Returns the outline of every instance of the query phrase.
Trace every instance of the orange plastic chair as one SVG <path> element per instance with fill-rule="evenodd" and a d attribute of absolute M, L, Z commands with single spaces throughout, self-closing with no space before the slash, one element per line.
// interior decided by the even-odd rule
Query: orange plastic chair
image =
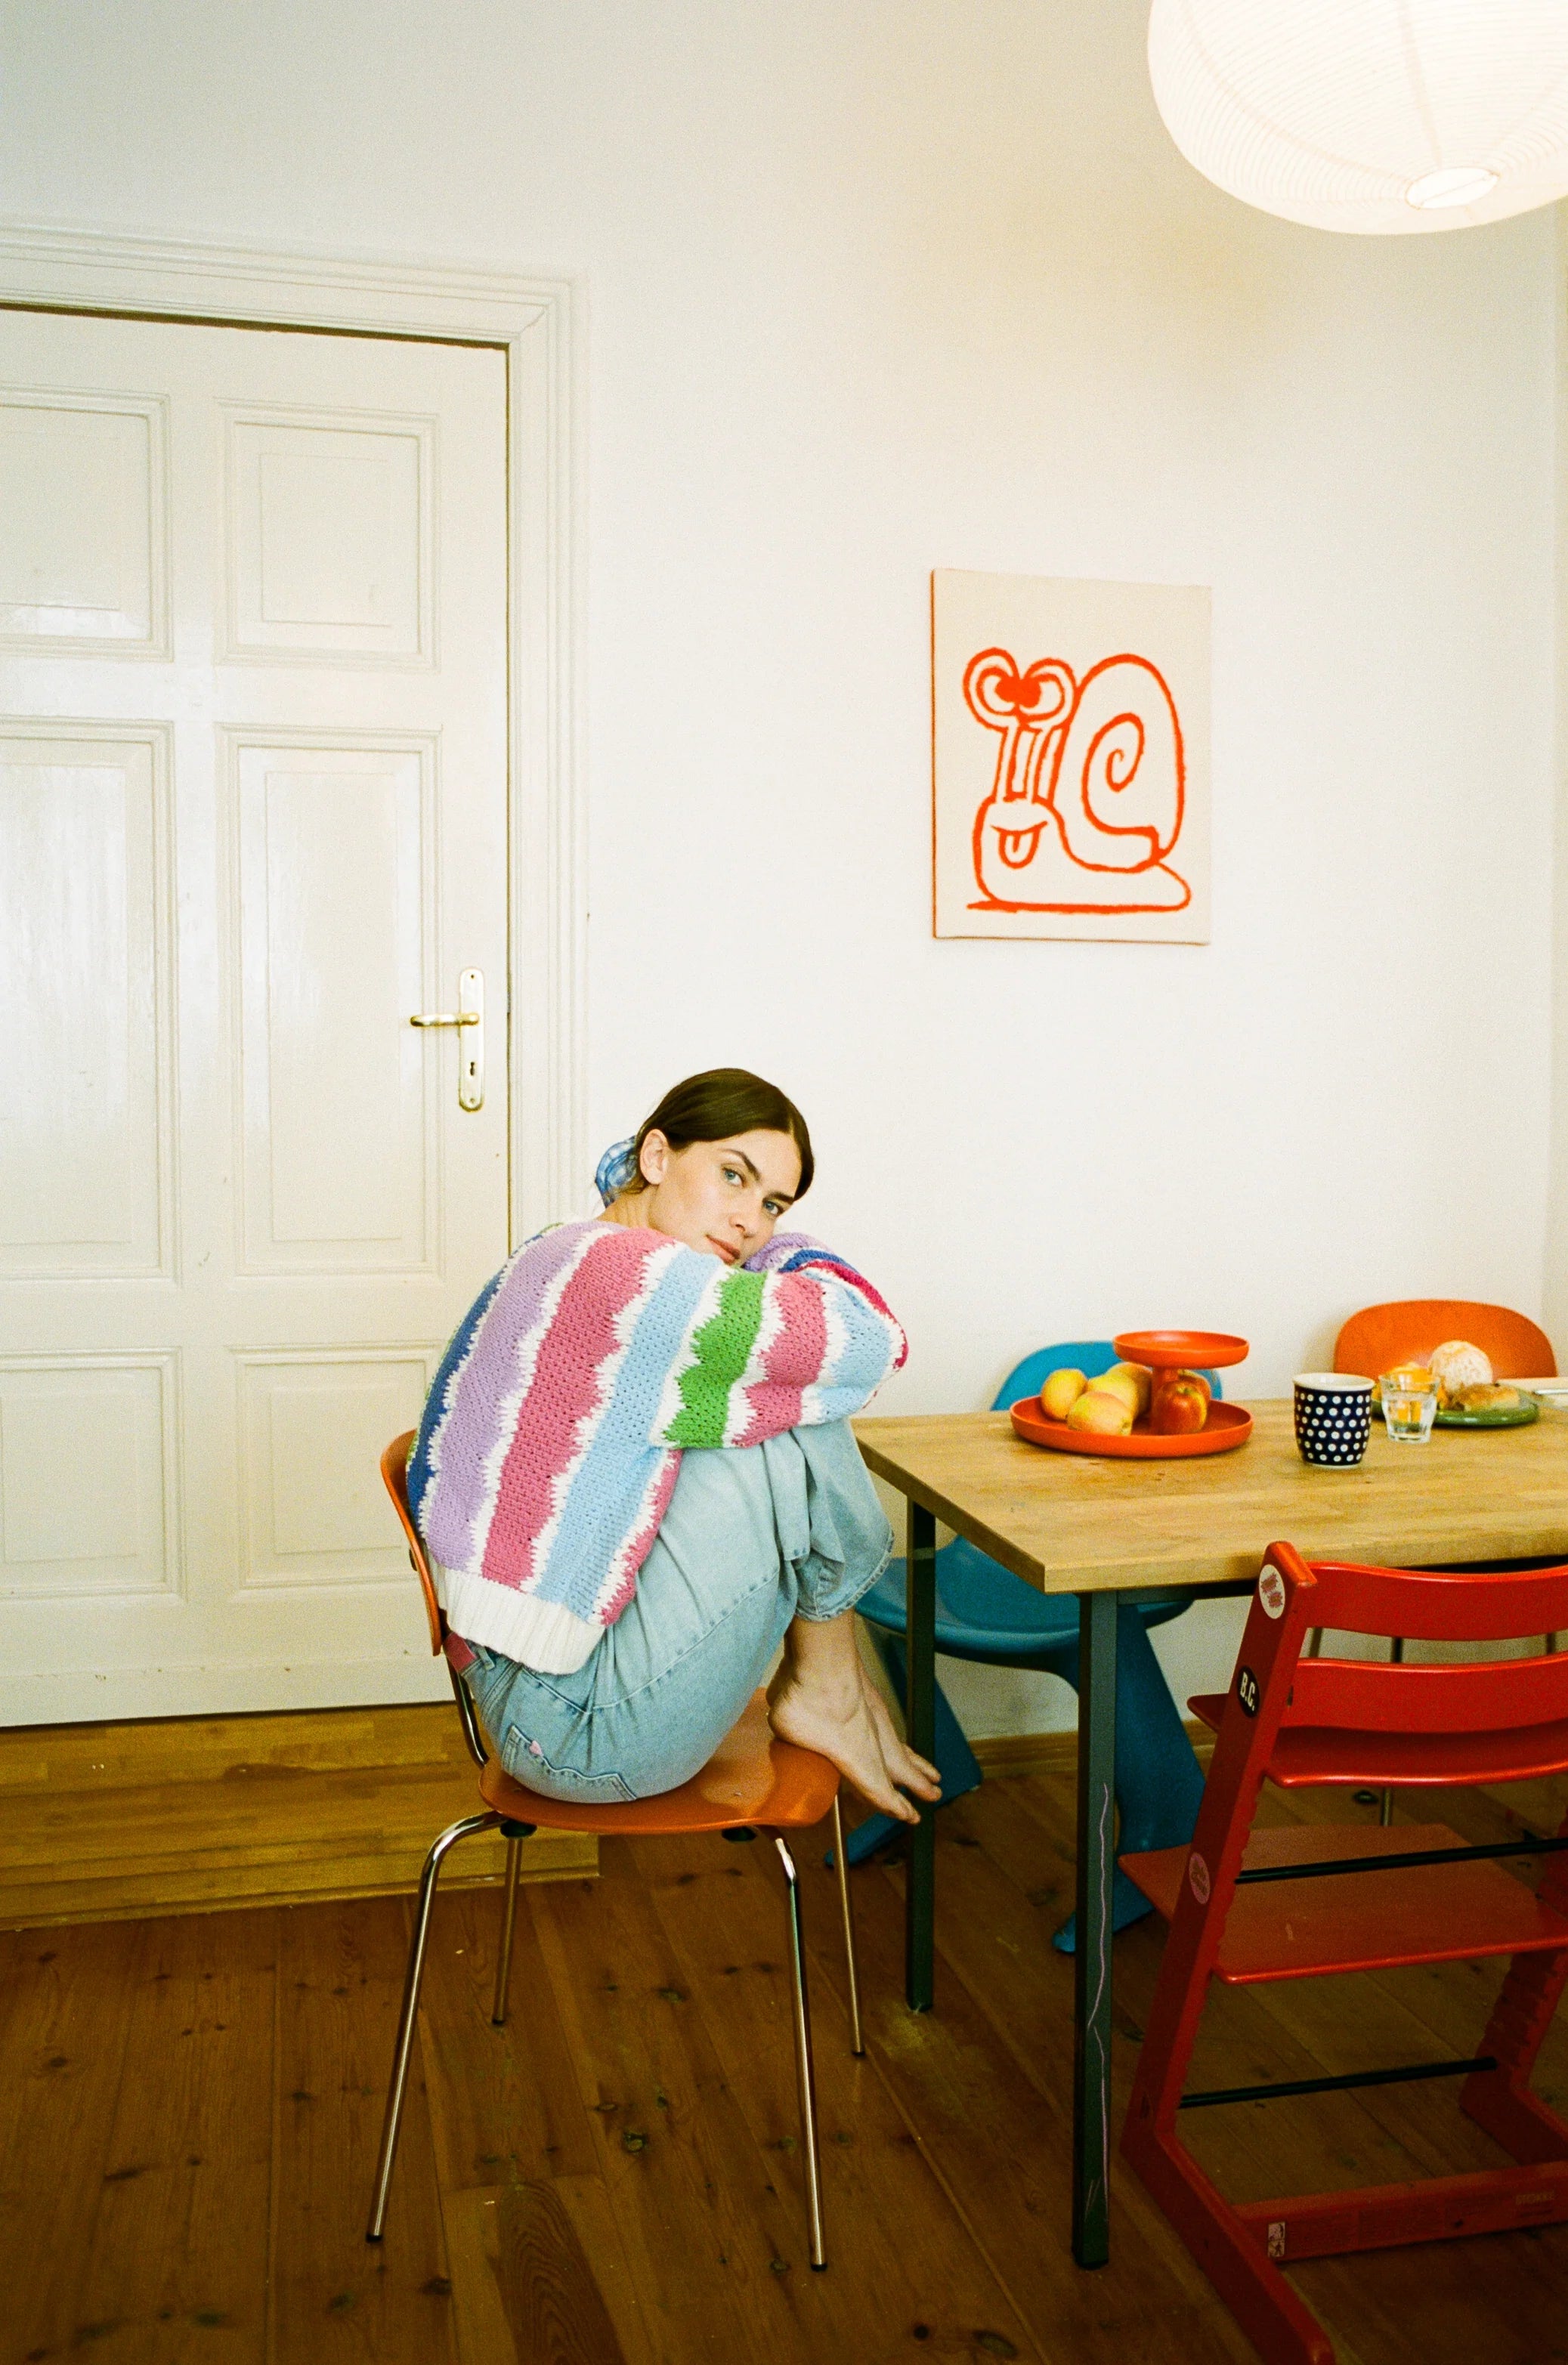
<path fill-rule="evenodd" d="M 441 1866 L 449 1850 L 468 1836 L 498 1828 L 507 1840 L 502 1934 L 492 2015 L 495 2026 L 505 2024 L 521 1842 L 541 1827 L 612 1835 L 668 1835 L 722 1832 L 741 1840 L 759 1828 L 770 1831 L 786 1878 L 797 2077 L 805 2158 L 811 2264 L 819 2270 L 825 2266 L 820 2154 L 798 1868 L 781 1833 L 832 1817 L 850 2003 L 852 2052 L 864 2054 L 852 1907 L 845 1856 L 837 1771 L 825 1757 L 775 1739 L 767 1724 L 765 1694 L 759 1691 L 700 1773 L 676 1790 L 622 1805 L 588 1805 L 545 1799 L 510 1777 L 488 1752 L 470 1697 L 447 1648 L 449 1636 L 427 1553 L 409 1510 L 406 1471 L 414 1431 L 395 1438 L 381 1457 L 381 1473 L 408 1539 L 409 1560 L 420 1582 L 434 1655 L 444 1653 L 466 1742 L 476 1767 L 483 1810 L 449 1826 L 433 1843 L 423 1867 L 366 2239 L 381 2240 L 413 2038 L 430 1917 Z"/>
<path fill-rule="evenodd" d="M 1479 1302 L 1452 1300 L 1414 1300 L 1384 1303 L 1359 1309 L 1341 1328 L 1335 1347 L 1333 1368 L 1337 1373 L 1361 1373 L 1373 1378 L 1401 1363 L 1424 1362 L 1436 1347 L 1450 1339 L 1464 1339 L 1486 1353 L 1499 1379 L 1556 1377 L 1557 1366 L 1551 1342 L 1540 1327 L 1528 1317 L 1504 1306 Z"/>
<path fill-rule="evenodd" d="M 1336 1342 L 1333 1370 L 1375 1377 L 1403 1362 L 1422 1363 L 1439 1345 L 1450 1339 L 1464 1339 L 1485 1352 L 1498 1378 L 1555 1378 L 1558 1368 L 1550 1339 L 1531 1319 L 1505 1306 L 1476 1301 L 1414 1300 L 1383 1303 L 1361 1309 L 1343 1324 Z M 1392 1812 L 1392 1799 L 1384 1792 L 1382 1819 L 1386 1825 Z M 1405 1637 L 1392 1639 L 1392 1656 L 1402 1657 Z M 1321 1631 L 1313 1639 L 1308 1655 L 1316 1657 L 1322 1640 Z M 1547 1636 L 1547 1650 L 1555 1648 L 1555 1637 Z"/>
<path fill-rule="evenodd" d="M 1333 2345 L 1281 2270 L 1297 2259 L 1568 2220 L 1568 2125 L 1530 2090 L 1532 2068 L 1568 1978 L 1568 1816 L 1555 1837 L 1473 1848 L 1442 1823 L 1250 1828 L 1261 1784 L 1438 1786 L 1533 1780 L 1568 1769 L 1568 1653 L 1454 1664 L 1312 1659 L 1303 1653 L 1309 1631 L 1324 1625 L 1359 1634 L 1495 1642 L 1568 1627 L 1568 1566 L 1518 1572 L 1413 1572 L 1305 1562 L 1290 1544 L 1268 1548 L 1228 1694 L 1190 1702 L 1218 1736 L 1192 1847 L 1123 1856 L 1121 1866 L 1170 1923 L 1123 2139 L 1124 2153 L 1269 2365 L 1333 2365 Z M 1475 2057 L 1187 2094 L 1182 2091 L 1210 1978 L 1243 1983 L 1492 1956 L 1513 1958 Z M 1230 2204 L 1178 2140 L 1180 2110 L 1446 2076 L 1462 2077 L 1458 2104 L 1517 2164 L 1429 2180 Z M 1533 1891 L 1493 1860 L 1540 1855 L 1544 1865 Z"/>

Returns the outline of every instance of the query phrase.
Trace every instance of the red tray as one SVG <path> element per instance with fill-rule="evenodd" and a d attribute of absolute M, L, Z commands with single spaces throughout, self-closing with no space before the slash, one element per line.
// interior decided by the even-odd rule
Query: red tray
<path fill-rule="evenodd" d="M 1153 1330 L 1119 1334 L 1111 1343 L 1120 1360 L 1155 1369 L 1182 1368 L 1201 1370 L 1223 1368 L 1244 1362 L 1249 1351 L 1249 1341 L 1233 1335 L 1183 1330 Z"/>
<path fill-rule="evenodd" d="M 1011 1418 L 1016 1433 L 1030 1443 L 1074 1453 L 1139 1459 L 1195 1457 L 1236 1450 L 1249 1440 L 1253 1426 L 1251 1415 L 1243 1406 L 1222 1400 L 1211 1403 L 1204 1429 L 1177 1436 L 1150 1433 L 1143 1418 L 1136 1421 L 1130 1434 L 1110 1435 L 1072 1429 L 1044 1415 L 1038 1396 L 1021 1400 L 1012 1407 Z M 1114 1341 L 1120 1349 L 1126 1340 Z"/>

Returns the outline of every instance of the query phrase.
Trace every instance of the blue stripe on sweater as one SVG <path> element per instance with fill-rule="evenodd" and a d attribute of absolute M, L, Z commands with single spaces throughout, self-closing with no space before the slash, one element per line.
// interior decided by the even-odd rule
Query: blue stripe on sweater
<path fill-rule="evenodd" d="M 832 1401 L 833 1391 L 852 1390 L 863 1400 L 886 1377 L 892 1355 L 892 1337 L 888 1320 L 852 1283 L 841 1283 L 832 1290 L 833 1309 L 846 1334 L 844 1343 L 830 1371 L 823 1373 L 823 1404 Z M 825 1417 L 842 1417 L 836 1411 Z"/>
<path fill-rule="evenodd" d="M 633 1333 L 588 1452 L 572 1476 L 561 1521 L 543 1575 L 529 1592 L 542 1602 L 559 1603 L 585 1620 L 592 1617 L 605 1592 L 609 1565 L 627 1540 L 654 1473 L 667 1448 L 655 1445 L 652 1436 L 666 1381 L 701 1299 L 722 1274 L 713 1259 L 685 1251 L 675 1257 L 636 1318 Z"/>

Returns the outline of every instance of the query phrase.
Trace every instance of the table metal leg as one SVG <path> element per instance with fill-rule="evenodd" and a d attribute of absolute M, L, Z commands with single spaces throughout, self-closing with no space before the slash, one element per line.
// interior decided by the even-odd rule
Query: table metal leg
<path fill-rule="evenodd" d="M 1116 1674 L 1119 1596 L 1112 1590 L 1081 1596 L 1078 1758 L 1072 2249 L 1077 2264 L 1087 2269 L 1107 2263 L 1109 2254 L 1108 2189 L 1114 1844 Z"/>
<path fill-rule="evenodd" d="M 935 1746 L 935 1522 L 934 1514 L 911 1500 L 908 1508 L 906 1570 L 907 1664 L 906 1719 L 910 1746 L 924 1756 L 933 1757 Z M 906 1999 L 911 2011 L 929 2011 L 934 2004 L 935 1806 L 919 1800 L 920 1824 L 912 1832 L 906 1887 Z"/>

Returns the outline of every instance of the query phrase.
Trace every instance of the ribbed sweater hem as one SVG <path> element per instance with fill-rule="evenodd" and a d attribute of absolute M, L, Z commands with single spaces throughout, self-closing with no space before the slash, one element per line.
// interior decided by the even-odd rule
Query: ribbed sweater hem
<path fill-rule="evenodd" d="M 543 1675 L 574 1674 L 584 1664 L 606 1631 L 601 1623 L 584 1620 L 561 1605 L 544 1602 L 488 1579 L 442 1568 L 439 1581 L 451 1630 L 471 1643 L 478 1643 Z"/>

